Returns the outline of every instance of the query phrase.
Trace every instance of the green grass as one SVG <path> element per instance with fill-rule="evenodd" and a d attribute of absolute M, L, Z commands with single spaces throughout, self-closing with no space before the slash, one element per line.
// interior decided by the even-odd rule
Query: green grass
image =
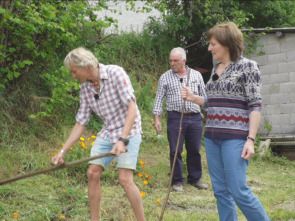
<path fill-rule="evenodd" d="M 0 186 L 0 220 L 14 220 L 13 213 L 19 213 L 18 220 L 34 221 L 45 220 L 62 220 L 58 217 L 63 214 L 67 220 L 90 220 L 90 211 L 87 192 L 87 179 L 86 174 L 87 164 L 82 165 L 37 176 Z M 295 219 L 295 162 L 291 162 L 284 159 L 275 157 L 269 154 L 263 158 L 256 156 L 250 161 L 248 172 L 248 183 L 254 193 L 258 196 L 267 212 L 272 220 L 290 220 Z M 147 114 L 142 111 L 144 132 L 139 159 L 143 161 L 146 167 L 142 169 L 138 163 L 138 169 L 135 173 L 134 179 L 140 190 L 146 193 L 143 202 L 147 220 L 158 220 L 166 197 L 170 173 L 168 153 L 169 149 L 166 137 L 157 138 L 153 128 L 153 121 L 152 116 Z M 51 154 L 55 152 L 70 132 L 70 127 L 61 127 L 62 133 L 58 130 L 50 135 L 50 139 L 40 141 L 32 147 L 20 144 L 17 146 L 11 145 L 12 141 L 7 140 L 6 144 L 1 146 L 0 165 L 0 179 L 7 178 L 45 168 L 50 166 Z M 163 220 L 175 221 L 182 220 L 218 220 L 217 208 L 212 189 L 206 190 L 199 190 L 185 183 L 184 192 L 180 193 L 171 192 L 169 200 L 165 211 Z M 125 221 L 135 220 L 132 210 L 124 192 L 117 181 L 118 175 L 113 162 L 102 178 L 103 196 L 101 204 L 101 221 L 118 220 Z M 210 184 L 204 148 L 202 148 L 203 176 L 203 182 Z M 145 172 L 152 176 L 148 185 L 143 185 L 143 178 L 136 177 L 138 172 Z M 89 150 L 81 149 L 81 157 L 88 155 Z M 94 132 L 87 130 L 84 137 L 90 136 Z M 239 210 L 239 220 L 246 220 Z M 56 138 L 56 144 L 53 146 L 53 138 Z M 160 198 L 160 205 L 155 202 Z M 28 143 L 27 139 L 24 143 Z"/>

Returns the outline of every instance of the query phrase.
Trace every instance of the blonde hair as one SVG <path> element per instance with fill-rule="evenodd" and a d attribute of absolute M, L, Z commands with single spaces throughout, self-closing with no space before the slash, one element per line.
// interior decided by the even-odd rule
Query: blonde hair
<path fill-rule="evenodd" d="M 97 67 L 99 63 L 98 60 L 91 51 L 86 49 L 82 47 L 80 47 L 73 50 L 66 56 L 64 60 L 64 64 L 69 71 L 70 69 L 70 64 L 73 64 L 78 67 L 83 68 L 88 67 L 92 68 L 96 68 Z"/>
<path fill-rule="evenodd" d="M 230 57 L 232 61 L 237 61 L 238 59 L 241 55 L 244 49 L 244 41 L 242 32 L 241 32 L 234 22 L 226 22 L 228 23 L 218 24 L 213 27 L 207 32 L 207 36 L 208 40 L 210 40 L 212 36 L 213 37 L 222 45 L 228 48 L 229 49 Z"/>

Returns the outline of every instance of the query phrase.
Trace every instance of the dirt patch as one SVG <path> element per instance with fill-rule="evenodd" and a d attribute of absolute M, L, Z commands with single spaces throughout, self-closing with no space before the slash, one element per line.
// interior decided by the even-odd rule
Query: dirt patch
<path fill-rule="evenodd" d="M 277 209 L 281 209 L 287 211 L 293 212 L 295 209 L 295 202 L 293 201 L 286 201 L 279 203 L 274 207 Z M 295 221 L 295 219 L 293 219 L 294 221 Z"/>

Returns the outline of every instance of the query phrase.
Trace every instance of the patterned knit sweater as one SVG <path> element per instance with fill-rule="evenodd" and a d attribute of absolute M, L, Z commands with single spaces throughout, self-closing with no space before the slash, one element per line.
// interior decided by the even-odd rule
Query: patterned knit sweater
<path fill-rule="evenodd" d="M 216 72 L 217 65 L 213 68 L 211 77 L 206 86 L 207 99 L 204 106 L 207 113 L 207 117 L 204 137 L 211 139 L 225 140 L 232 139 L 247 139 L 249 128 L 249 115 L 251 111 L 261 111 L 262 101 L 261 90 L 262 84 L 260 71 L 255 61 L 249 60 L 241 56 L 237 62 L 231 62 L 218 79 L 214 81 L 212 77 Z"/>

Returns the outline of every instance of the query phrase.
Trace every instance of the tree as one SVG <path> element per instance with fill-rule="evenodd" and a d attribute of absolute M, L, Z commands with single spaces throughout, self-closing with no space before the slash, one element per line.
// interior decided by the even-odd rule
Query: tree
<path fill-rule="evenodd" d="M 66 52 L 76 46 L 81 45 L 92 47 L 99 44 L 102 37 L 102 28 L 110 26 L 115 21 L 110 18 L 101 19 L 97 19 L 93 13 L 94 10 L 98 11 L 107 6 L 102 1 L 96 5 L 89 5 L 85 0 L 67 1 L 43 0 L 6 0 L 0 4 L 0 46 L 1 50 L 0 55 L 0 87 L 4 88 L 6 84 L 16 82 L 27 74 L 31 70 L 30 66 L 37 68 L 45 72 L 55 66 L 56 62 L 60 63 Z"/>
<path fill-rule="evenodd" d="M 207 52 L 207 40 L 205 36 L 206 31 L 216 24 L 228 21 L 232 21 L 236 23 L 240 29 L 246 28 L 279 27 L 295 26 L 295 2 L 291 0 L 280 1 L 276 0 L 251 1 L 247 0 L 164 0 L 160 2 L 152 1 L 153 6 L 164 12 L 162 31 L 162 33 L 167 33 L 166 40 L 173 38 L 172 40 L 176 41 L 188 50 L 188 63 L 194 67 L 197 66 L 201 67 L 208 64 L 208 59 L 211 60 L 211 58 Z M 155 20 L 151 18 L 150 23 L 151 28 L 155 26 Z"/>

